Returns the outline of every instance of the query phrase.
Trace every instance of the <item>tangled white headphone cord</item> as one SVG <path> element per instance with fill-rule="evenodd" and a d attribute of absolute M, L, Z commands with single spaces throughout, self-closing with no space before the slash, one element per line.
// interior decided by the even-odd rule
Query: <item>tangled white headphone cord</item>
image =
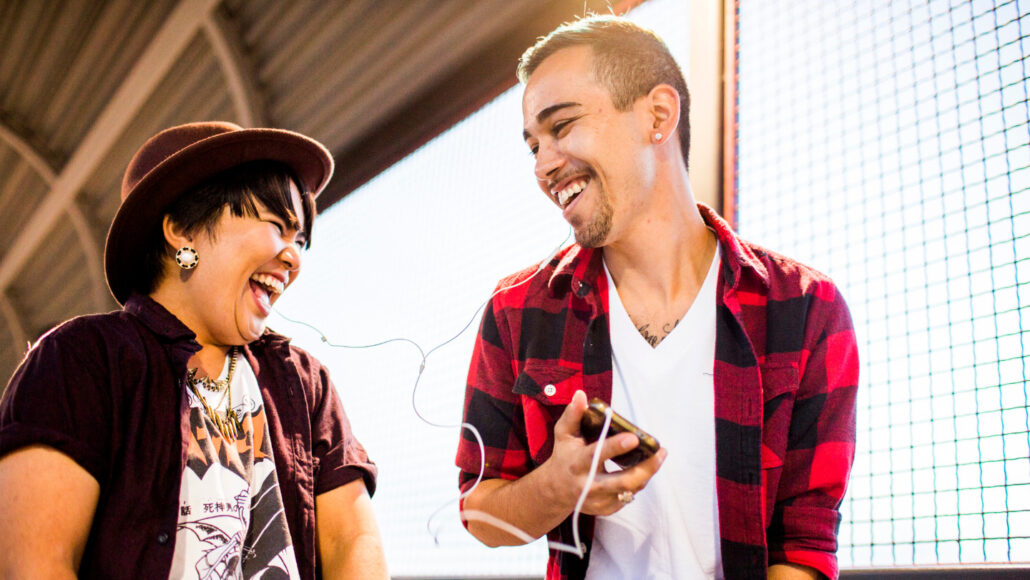
<path fill-rule="evenodd" d="M 470 423 L 450 424 L 437 423 L 429 420 L 419 411 L 416 401 L 418 387 L 429 357 L 438 350 L 454 341 L 466 332 L 478 318 L 479 314 L 496 295 L 529 282 L 556 256 L 572 235 L 571 228 L 564 239 L 547 258 L 542 261 L 535 272 L 519 282 L 496 290 L 475 311 L 467 323 L 452 337 L 426 351 L 415 341 L 405 337 L 392 338 L 365 345 L 351 345 L 334 343 L 317 327 L 312 324 L 292 318 L 275 309 L 276 313 L 286 321 L 309 328 L 317 334 L 322 342 L 330 347 L 357 350 L 374 348 L 397 342 L 409 343 L 418 351 L 420 359 L 419 369 L 412 388 L 411 402 L 413 411 L 420 420 L 432 427 L 468 429 L 476 439 L 480 454 L 480 469 L 475 483 L 467 490 L 438 508 L 429 516 L 425 527 L 439 546 L 438 531 L 434 531 L 432 524 L 437 515 L 454 503 L 462 501 L 473 492 L 482 480 L 485 470 L 485 445 L 477 428 Z M 552 549 L 573 553 L 582 558 L 585 554 L 585 547 L 580 541 L 578 521 L 582 508 L 598 469 L 602 447 L 599 443 L 594 450 L 589 473 L 572 514 L 572 529 L 575 546 L 549 541 L 548 546 Z M 461 510 L 461 519 L 467 521 L 479 521 L 496 527 L 527 543 L 536 539 L 517 527 L 488 513 L 476 510 Z M 608 408 L 598 442 L 603 441 L 610 427 L 611 412 Z"/>

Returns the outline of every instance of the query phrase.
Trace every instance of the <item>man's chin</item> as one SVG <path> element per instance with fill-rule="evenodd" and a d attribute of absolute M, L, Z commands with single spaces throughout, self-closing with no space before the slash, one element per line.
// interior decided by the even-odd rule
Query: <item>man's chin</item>
<path fill-rule="evenodd" d="M 574 230 L 574 236 L 577 244 L 584 248 L 599 248 L 605 245 L 605 241 L 608 233 L 607 231 L 600 231 L 594 228 L 588 228 L 584 230 Z"/>

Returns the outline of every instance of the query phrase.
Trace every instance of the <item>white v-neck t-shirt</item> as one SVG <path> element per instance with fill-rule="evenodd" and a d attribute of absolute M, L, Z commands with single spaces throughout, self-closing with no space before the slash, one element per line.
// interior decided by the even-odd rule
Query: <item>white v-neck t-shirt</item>
<path fill-rule="evenodd" d="M 640 579 L 722 578 L 716 487 L 714 393 L 713 373 L 715 352 L 716 312 L 716 292 L 720 255 L 718 247 L 701 289 L 690 308 L 670 334 L 654 348 L 646 342 L 627 313 L 605 265 L 608 280 L 609 322 L 613 362 L 612 409 L 655 437 L 668 452 L 665 462 L 645 488 L 635 495 L 635 500 L 610 517 L 597 517 L 587 579 Z M 608 469 L 618 468 L 609 460 Z"/>

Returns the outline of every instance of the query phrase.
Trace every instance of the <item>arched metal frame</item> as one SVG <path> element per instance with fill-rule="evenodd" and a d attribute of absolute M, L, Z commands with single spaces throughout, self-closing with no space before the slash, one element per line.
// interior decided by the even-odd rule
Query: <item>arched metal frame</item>
<path fill-rule="evenodd" d="M 5 294 L 22 269 L 56 225 L 62 213 L 67 215 L 84 249 L 94 290 L 94 302 L 100 310 L 104 308 L 106 292 L 102 268 L 102 257 L 87 220 L 75 202 L 80 189 L 142 107 L 199 29 L 205 29 L 228 78 L 234 100 L 245 123 L 259 119 L 260 108 L 255 104 L 255 92 L 247 88 L 240 57 L 234 56 L 235 45 L 225 26 L 212 21 L 212 14 L 221 0 L 181 0 L 170 14 L 65 165 L 58 171 L 23 137 L 10 127 L 0 124 L 0 138 L 17 152 L 49 185 L 50 191 L 26 222 L 0 264 L 0 306 L 20 350 L 27 334 L 15 308 Z"/>
<path fill-rule="evenodd" d="M 221 11 L 215 10 L 203 24 L 203 30 L 225 75 L 229 91 L 241 125 L 247 127 L 259 127 L 267 124 L 263 97 L 255 81 L 254 70 L 248 58 L 240 36 L 234 25 Z"/>

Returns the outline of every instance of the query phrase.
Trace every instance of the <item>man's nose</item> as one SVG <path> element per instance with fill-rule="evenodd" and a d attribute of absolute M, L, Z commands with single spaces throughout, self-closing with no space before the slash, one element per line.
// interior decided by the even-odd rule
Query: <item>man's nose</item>
<path fill-rule="evenodd" d="M 540 183 L 541 187 L 547 189 L 548 183 L 557 173 L 565 161 L 555 145 L 550 143 L 540 143 L 536 155 L 534 172 L 537 179 Z"/>

